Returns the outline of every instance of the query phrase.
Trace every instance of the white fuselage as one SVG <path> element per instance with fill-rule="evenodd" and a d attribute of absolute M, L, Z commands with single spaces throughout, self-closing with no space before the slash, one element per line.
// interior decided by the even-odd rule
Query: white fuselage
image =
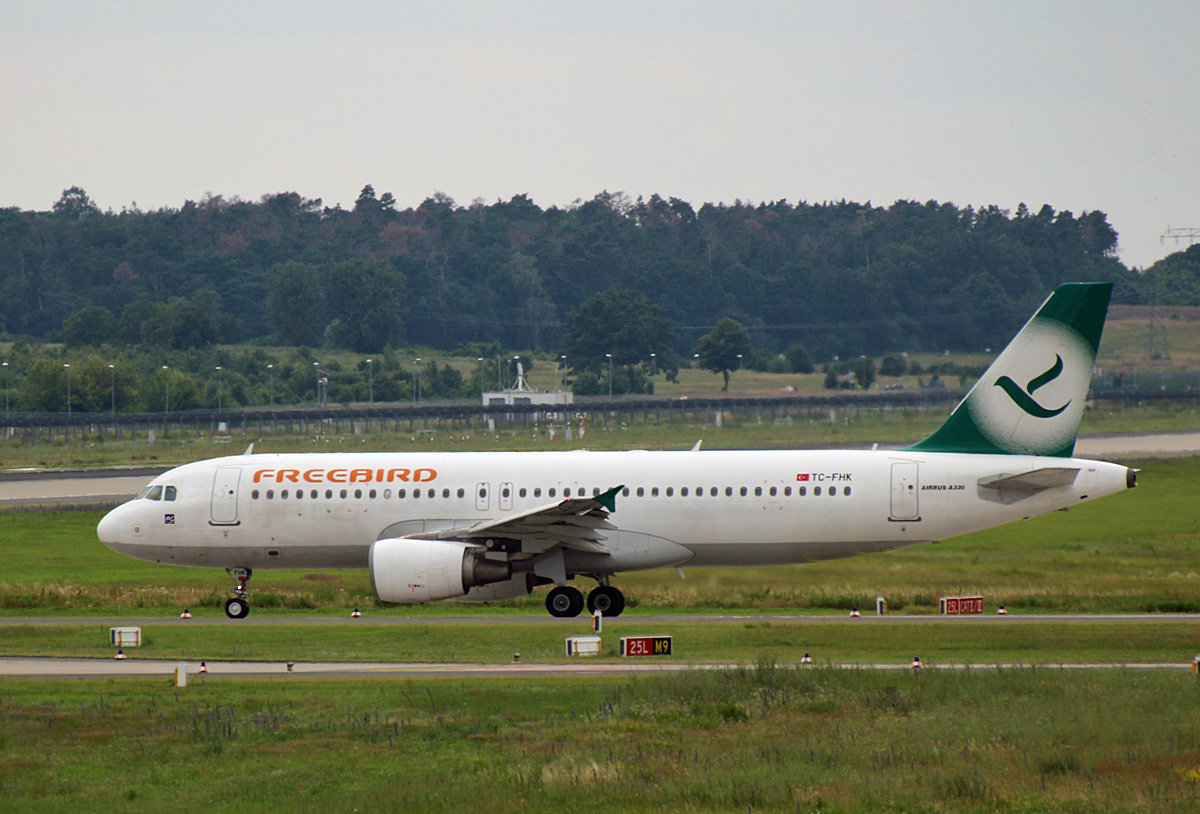
<path fill-rule="evenodd" d="M 888 451 L 788 451 L 578 452 L 512 453 L 316 453 L 231 456 L 185 465 L 159 476 L 150 485 L 162 488 L 117 507 L 103 519 L 97 532 L 105 545 L 117 552 L 149 561 L 187 566 L 326 569 L 367 567 L 369 547 L 377 540 L 465 527 L 623 485 L 611 514 L 613 554 L 609 560 L 592 558 L 578 572 L 597 573 L 672 565 L 763 565 L 810 562 L 883 551 L 941 539 L 1051 512 L 1124 490 L 1130 482 L 1127 467 L 1099 461 L 1028 456 Z M 1048 468 L 1077 469 L 1072 483 L 1004 497 L 982 483 Z"/>

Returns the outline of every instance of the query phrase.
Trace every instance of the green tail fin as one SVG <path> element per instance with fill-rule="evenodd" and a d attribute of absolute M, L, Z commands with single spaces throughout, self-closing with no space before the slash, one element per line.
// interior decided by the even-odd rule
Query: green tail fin
<path fill-rule="evenodd" d="M 1068 283 L 1057 288 L 989 368 L 936 432 L 906 450 L 943 452 L 1031 454 L 1071 458 L 1112 290 L 1112 283 Z"/>

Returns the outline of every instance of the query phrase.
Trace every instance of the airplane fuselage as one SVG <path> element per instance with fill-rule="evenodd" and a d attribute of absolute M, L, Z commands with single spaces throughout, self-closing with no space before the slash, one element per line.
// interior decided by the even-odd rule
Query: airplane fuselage
<path fill-rule="evenodd" d="M 596 495 L 621 484 L 603 553 L 568 551 L 567 570 L 574 573 L 601 573 L 679 565 L 766 565 L 810 562 L 873 553 L 946 538 L 1066 508 L 1128 488 L 1131 473 L 1122 465 L 1073 458 L 896 451 L 781 451 L 593 452 L 518 453 L 377 453 L 242 455 L 184 465 L 155 479 L 142 497 L 117 508 L 101 522 L 99 537 L 113 551 L 146 560 L 185 566 L 316 569 L 365 568 L 374 541 L 472 526 L 574 497 Z M 986 483 L 1047 468 L 1070 474 L 1070 482 L 1030 492 L 1000 490 Z"/>

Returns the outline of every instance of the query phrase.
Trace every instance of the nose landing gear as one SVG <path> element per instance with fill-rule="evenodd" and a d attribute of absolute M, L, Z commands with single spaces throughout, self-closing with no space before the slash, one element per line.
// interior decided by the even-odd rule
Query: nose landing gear
<path fill-rule="evenodd" d="M 249 568 L 234 567 L 225 570 L 236 579 L 236 586 L 229 591 L 231 598 L 225 602 L 225 611 L 228 617 L 238 619 L 245 618 L 248 614 L 250 608 L 248 598 L 248 585 L 253 571 Z"/>

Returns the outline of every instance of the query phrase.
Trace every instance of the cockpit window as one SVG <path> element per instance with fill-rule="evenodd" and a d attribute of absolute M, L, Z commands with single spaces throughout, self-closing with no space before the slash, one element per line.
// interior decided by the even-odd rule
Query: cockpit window
<path fill-rule="evenodd" d="M 166 486 L 164 492 L 164 497 L 166 501 L 174 501 L 176 498 L 177 491 L 175 486 Z"/>
<path fill-rule="evenodd" d="M 159 485 L 154 485 L 143 491 L 142 495 L 145 499 L 157 501 L 162 499 L 163 486 Z"/>

